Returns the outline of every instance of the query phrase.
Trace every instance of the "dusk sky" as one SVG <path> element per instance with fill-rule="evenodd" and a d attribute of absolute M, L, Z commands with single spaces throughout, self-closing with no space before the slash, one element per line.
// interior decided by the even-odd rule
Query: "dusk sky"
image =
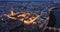
<path fill-rule="evenodd" d="M 0 0 L 1 1 L 60 1 L 60 0 Z"/>

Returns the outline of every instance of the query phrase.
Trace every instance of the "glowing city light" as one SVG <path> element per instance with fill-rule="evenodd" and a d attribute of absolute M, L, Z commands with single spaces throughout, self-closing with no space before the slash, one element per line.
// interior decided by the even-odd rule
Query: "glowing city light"
<path fill-rule="evenodd" d="M 14 16 L 15 15 L 13 11 L 11 11 L 11 16 Z"/>
<path fill-rule="evenodd" d="M 20 22 L 21 21 L 26 24 L 36 24 L 35 20 L 39 19 L 37 18 L 41 16 L 40 15 L 27 12 L 23 12 L 17 13 L 19 12 L 15 13 L 14 14 L 13 10 L 11 10 L 10 15 L 5 14 L 5 16 L 8 16 L 6 17 L 16 20 L 17 18 Z M 34 15 L 31 15 L 32 14 Z M 30 16 L 31 16 L 31 17 L 30 18 Z M 26 21 L 26 19 L 27 19 L 27 20 Z"/>

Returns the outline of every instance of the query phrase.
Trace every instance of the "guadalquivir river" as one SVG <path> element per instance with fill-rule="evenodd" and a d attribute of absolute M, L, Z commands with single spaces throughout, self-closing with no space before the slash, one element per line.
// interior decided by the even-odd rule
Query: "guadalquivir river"
<path fill-rule="evenodd" d="M 59 9 L 55 9 L 53 14 L 55 15 L 56 21 L 55 27 L 60 28 L 60 7 Z"/>

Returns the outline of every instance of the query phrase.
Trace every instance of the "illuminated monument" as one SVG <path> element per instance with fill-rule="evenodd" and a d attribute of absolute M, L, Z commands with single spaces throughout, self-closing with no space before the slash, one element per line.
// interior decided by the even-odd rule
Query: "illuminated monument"
<path fill-rule="evenodd" d="M 10 15 L 6 14 L 4 15 L 7 16 L 9 18 L 16 20 L 17 18 L 20 22 L 21 21 L 26 24 L 35 24 L 37 22 L 33 22 L 39 17 L 40 17 L 40 15 L 31 13 L 29 12 L 20 12 L 14 13 L 13 10 L 11 10 Z"/>

